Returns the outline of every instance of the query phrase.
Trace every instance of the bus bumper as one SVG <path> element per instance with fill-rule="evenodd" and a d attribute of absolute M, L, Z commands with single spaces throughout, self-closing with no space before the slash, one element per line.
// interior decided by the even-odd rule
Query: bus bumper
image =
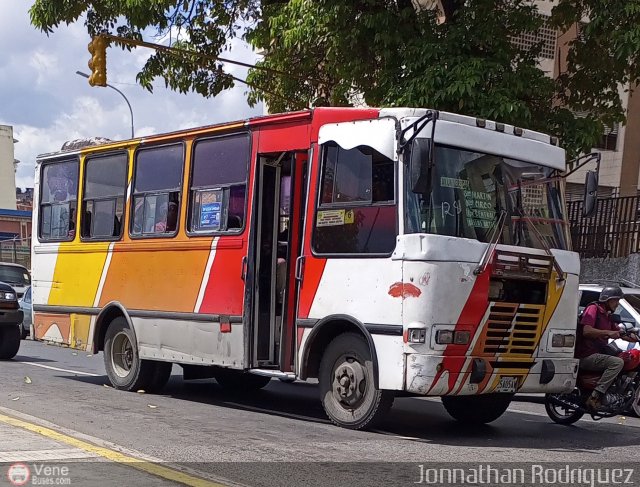
<path fill-rule="evenodd" d="M 571 391 L 575 385 L 578 368 L 578 360 L 573 358 L 539 358 L 527 361 L 502 356 L 498 357 L 475 357 L 435 356 L 420 354 L 406 354 L 406 390 L 411 393 L 431 396 L 454 395 L 465 395 L 491 393 L 558 393 Z"/>

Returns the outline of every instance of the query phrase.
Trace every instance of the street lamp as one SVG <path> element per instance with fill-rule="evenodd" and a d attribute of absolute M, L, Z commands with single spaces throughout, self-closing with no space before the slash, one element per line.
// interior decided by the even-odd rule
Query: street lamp
<path fill-rule="evenodd" d="M 126 96 L 118 89 L 111 85 L 107 83 L 106 86 L 110 88 L 111 88 L 117 92 L 123 97 L 127 104 L 129 108 L 131 116 L 131 137 L 133 138 L 135 137 L 134 132 L 134 124 L 133 113 L 132 108 Z M 76 74 L 85 78 L 89 79 L 91 77 L 87 74 L 76 70 Z"/>

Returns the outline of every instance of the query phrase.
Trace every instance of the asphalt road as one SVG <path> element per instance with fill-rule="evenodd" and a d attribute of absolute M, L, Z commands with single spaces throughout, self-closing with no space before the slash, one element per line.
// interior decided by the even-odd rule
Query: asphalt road
<path fill-rule="evenodd" d="M 417 398 L 398 398 L 387 419 L 378 430 L 371 432 L 350 431 L 333 426 L 323 414 L 316 385 L 300 382 L 286 384 L 274 379 L 263 391 L 249 395 L 232 395 L 218 387 L 214 380 L 182 381 L 179 367 L 175 366 L 171 380 L 161 395 L 120 392 L 109 387 L 101 356 L 24 340 L 15 360 L 0 363 L 0 406 L 45 420 L 70 430 L 95 437 L 176 464 L 187 464 L 194 470 L 214 473 L 221 478 L 246 485 L 290 485 L 316 479 L 319 485 L 343 485 L 348 475 L 366 476 L 368 486 L 390 475 L 397 480 L 404 471 L 403 484 L 414 482 L 417 464 L 424 462 L 462 461 L 469 462 L 617 462 L 635 455 L 639 447 L 640 419 L 620 417 L 596 422 L 584 419 L 572 427 L 559 426 L 548 420 L 539 396 L 518 397 L 504 416 L 490 425 L 473 429 L 462 427 L 449 417 L 438 400 Z M 372 462 L 362 471 L 350 465 L 318 462 Z M 409 462 L 413 468 L 394 466 L 388 462 Z M 382 473 L 372 470 L 374 464 Z"/>

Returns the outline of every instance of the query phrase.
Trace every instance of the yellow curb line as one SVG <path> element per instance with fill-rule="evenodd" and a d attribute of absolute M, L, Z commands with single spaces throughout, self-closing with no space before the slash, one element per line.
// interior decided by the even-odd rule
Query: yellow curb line
<path fill-rule="evenodd" d="M 48 438 L 97 455 L 114 462 L 127 465 L 155 476 L 159 477 L 193 487 L 225 487 L 224 485 L 206 480 L 169 468 L 144 460 L 123 454 L 117 451 L 98 446 L 38 425 L 0 414 L 0 422 L 17 427 L 39 434 Z"/>

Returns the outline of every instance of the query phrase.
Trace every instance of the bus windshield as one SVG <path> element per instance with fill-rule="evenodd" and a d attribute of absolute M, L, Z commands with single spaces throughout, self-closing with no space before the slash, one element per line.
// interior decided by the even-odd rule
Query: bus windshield
<path fill-rule="evenodd" d="M 453 147 L 434 145 L 433 165 L 428 178 L 411 178 L 416 169 L 408 168 L 406 191 L 406 233 L 430 233 L 476 239 L 482 242 L 489 242 L 502 212 L 506 212 L 506 217 L 499 243 L 524 247 L 569 249 L 569 241 L 563 203 L 563 188 L 561 178 L 554 176 L 552 168 L 490 154 L 475 152 Z"/>

